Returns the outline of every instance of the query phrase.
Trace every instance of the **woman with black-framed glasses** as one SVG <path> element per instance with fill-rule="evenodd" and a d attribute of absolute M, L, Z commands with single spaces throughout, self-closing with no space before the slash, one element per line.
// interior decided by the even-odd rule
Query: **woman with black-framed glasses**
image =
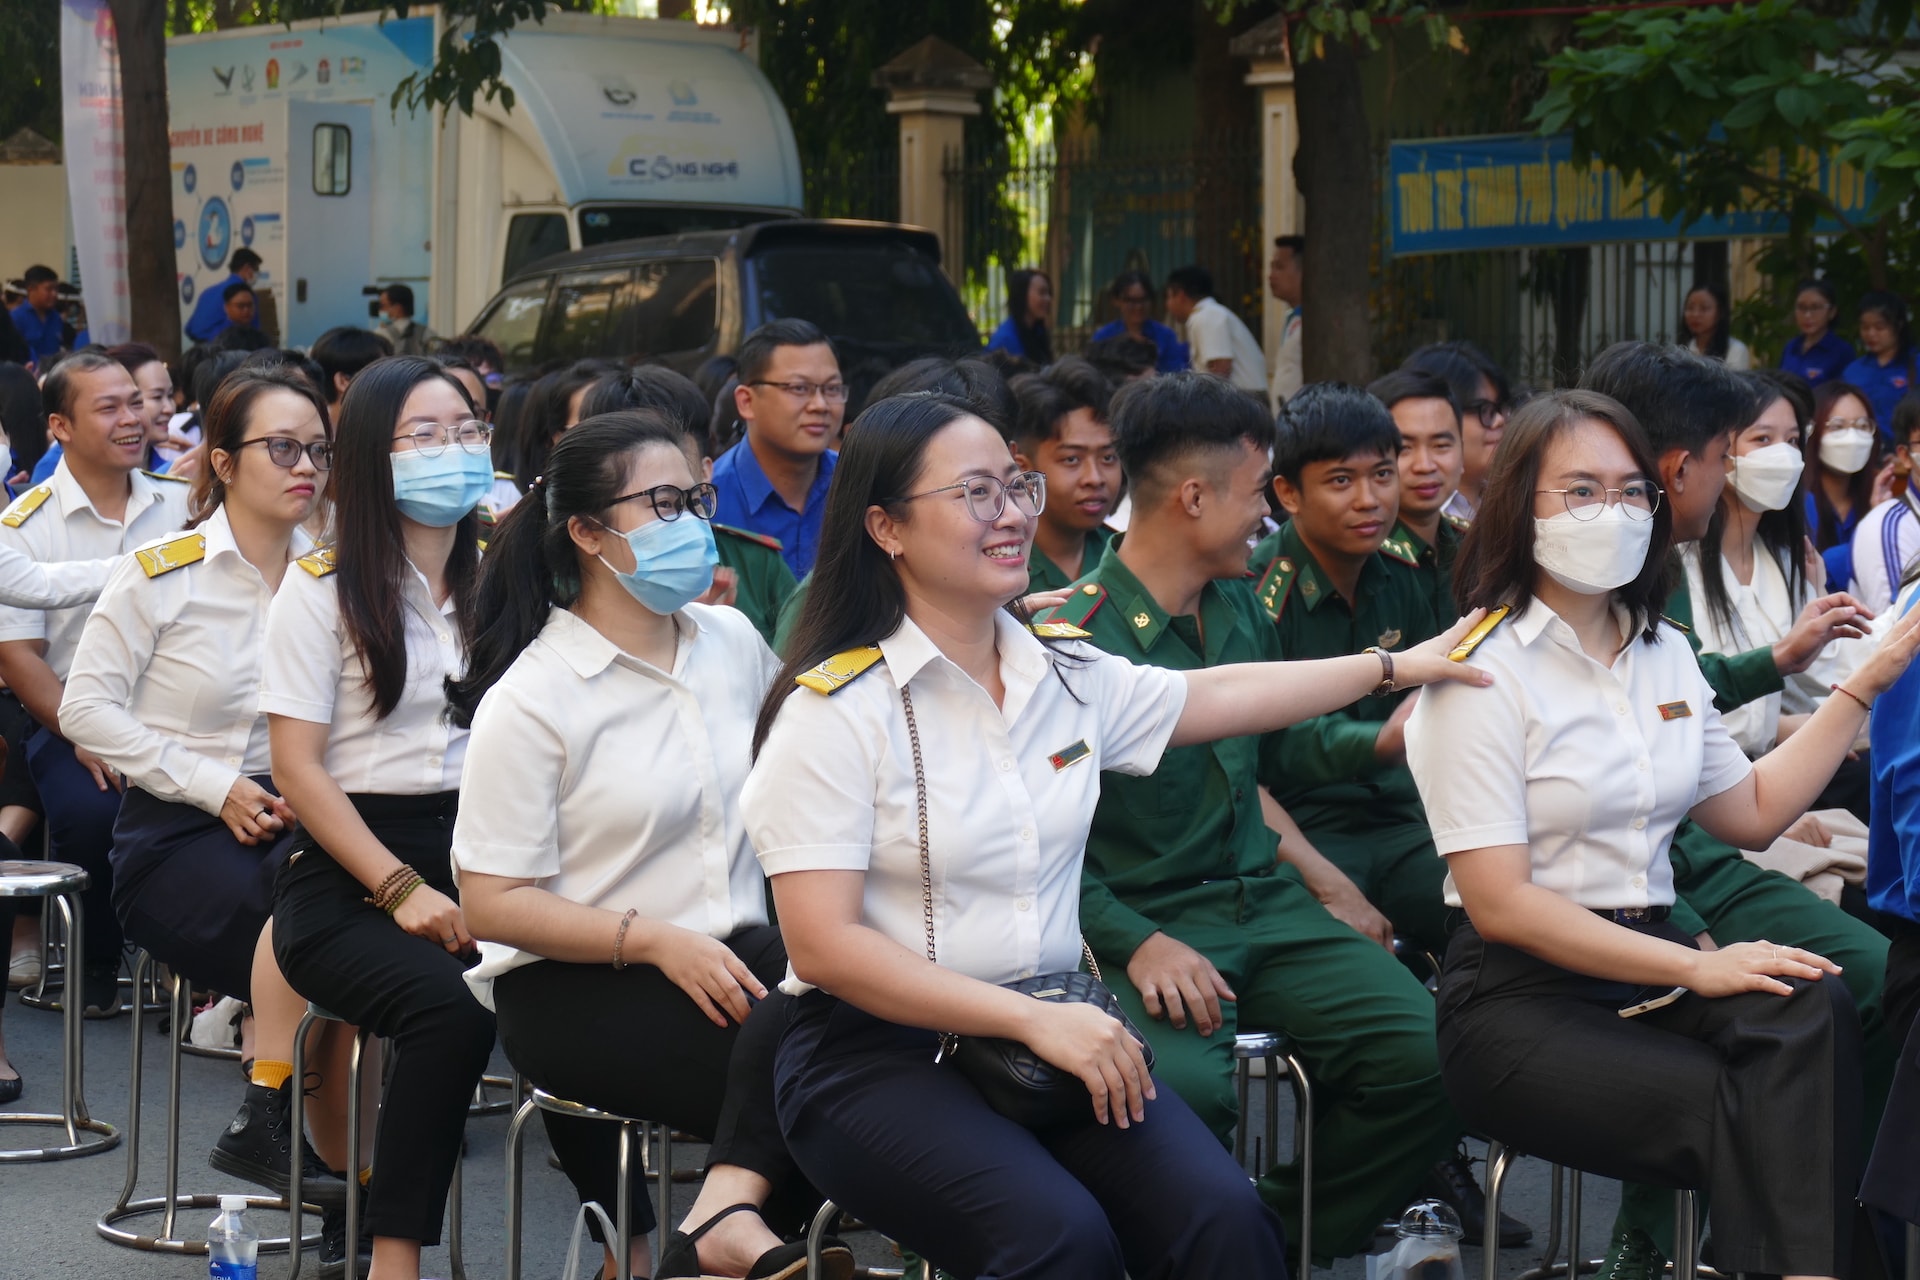
<path fill-rule="evenodd" d="M 194 482 L 189 530 L 142 546 L 118 567 L 85 625 L 60 705 L 60 733 L 122 774 L 127 784 L 113 833 L 114 907 L 128 937 L 198 986 L 251 1003 L 254 1020 L 249 1089 L 238 1116 L 211 1154 L 214 1167 L 284 1193 L 290 1170 L 287 1138 L 294 1036 L 305 1006 L 283 977 L 271 949 L 272 884 L 289 852 L 295 815 L 272 785 L 267 723 L 257 704 L 269 605 L 296 560 L 312 549 L 302 527 L 328 480 L 332 449 L 324 403 L 309 384 L 289 372 L 248 370 L 228 378 L 205 414 L 209 463 Z M 345 1072 L 332 1073 L 309 1112 L 321 1147 L 337 1167 L 345 1153 Z M 305 1152 L 316 1200 L 329 1210 L 343 1209 L 348 1185 Z M 322 1044 L 348 1038 L 323 1033 Z"/>
<path fill-rule="evenodd" d="M 498 528 L 485 563 L 470 674 L 449 687 L 455 715 L 473 724 L 465 792 L 452 847 L 469 923 L 482 948 L 469 984 L 498 1014 L 506 1054 L 526 1077 L 562 1097 L 687 1129 L 713 1142 L 705 1182 L 664 1257 L 651 1267 L 645 1235 L 653 1220 L 644 1184 L 634 1184 L 634 1275 L 789 1277 L 805 1270 L 805 1245 L 784 1243 L 775 1229 L 797 1232 L 818 1203 L 796 1171 L 774 1114 L 773 1060 L 785 1008 L 768 994 L 785 972 L 786 949 L 767 915 L 764 882 L 745 834 L 739 806 L 754 715 L 777 662 L 750 622 L 734 609 L 698 604 L 717 566 L 713 486 L 697 482 L 678 427 L 650 410 L 624 410 L 586 419 L 554 446 L 544 476 Z M 615 1132 L 604 1124 L 547 1114 L 549 1138 L 581 1198 L 611 1206 L 617 1193 Z M 836 1242 L 826 1254 L 830 1275 L 846 1280 L 852 1254 Z"/>

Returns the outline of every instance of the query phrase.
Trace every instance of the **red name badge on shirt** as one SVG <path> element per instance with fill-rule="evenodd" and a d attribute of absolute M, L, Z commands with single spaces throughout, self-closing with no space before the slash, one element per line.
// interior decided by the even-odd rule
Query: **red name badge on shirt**
<path fill-rule="evenodd" d="M 1657 709 L 1663 721 L 1671 721 L 1691 717 L 1693 713 L 1688 702 L 1682 700 L 1657 705 Z"/>
<path fill-rule="evenodd" d="M 1049 762 L 1056 771 L 1062 771 L 1086 758 L 1090 755 L 1090 749 L 1083 739 L 1049 756 Z"/>

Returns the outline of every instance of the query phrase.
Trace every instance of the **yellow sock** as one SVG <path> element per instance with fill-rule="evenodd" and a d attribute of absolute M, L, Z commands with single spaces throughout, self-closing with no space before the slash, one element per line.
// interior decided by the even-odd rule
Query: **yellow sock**
<path fill-rule="evenodd" d="M 371 1166 L 361 1170 L 358 1176 L 358 1181 L 363 1187 L 369 1184 L 372 1172 Z"/>
<path fill-rule="evenodd" d="M 290 1079 L 293 1071 L 292 1063 L 276 1061 L 256 1059 L 252 1068 L 252 1082 L 273 1089 L 278 1089 Z"/>

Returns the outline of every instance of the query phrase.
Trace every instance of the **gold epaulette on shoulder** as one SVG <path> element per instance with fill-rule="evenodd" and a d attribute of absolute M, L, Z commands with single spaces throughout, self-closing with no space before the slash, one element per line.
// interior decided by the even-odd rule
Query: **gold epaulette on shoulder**
<path fill-rule="evenodd" d="M 1463 533 L 1471 527 L 1471 521 L 1455 514 L 1442 512 L 1442 519 L 1455 530 Z"/>
<path fill-rule="evenodd" d="M 1297 572 L 1297 566 L 1290 556 L 1277 556 L 1256 586 L 1256 594 L 1264 610 L 1277 622 L 1282 614 Z"/>
<path fill-rule="evenodd" d="M 808 671 L 795 677 L 796 683 L 823 695 L 831 695 L 850 683 L 881 660 L 882 652 L 878 646 L 864 646 L 837 654 Z"/>
<path fill-rule="evenodd" d="M 206 557 L 206 537 L 199 533 L 189 533 L 169 541 L 135 551 L 135 558 L 146 575 L 151 579 L 201 561 Z"/>
<path fill-rule="evenodd" d="M 1512 611 L 1512 605 L 1501 605 L 1489 611 L 1483 619 L 1473 627 L 1448 654 L 1449 660 L 1456 662 L 1464 662 L 1486 638 Z"/>
<path fill-rule="evenodd" d="M 1029 631 L 1041 639 L 1084 639 L 1090 637 L 1091 633 L 1063 620 L 1029 623 Z"/>
<path fill-rule="evenodd" d="M 729 525 L 713 522 L 710 527 L 717 533 L 724 533 L 777 552 L 784 552 L 784 546 L 777 538 Z"/>
<path fill-rule="evenodd" d="M 1662 615 L 1660 620 L 1674 627 L 1684 635 L 1691 635 L 1691 628 L 1686 624 L 1666 615 Z"/>
<path fill-rule="evenodd" d="M 335 552 L 332 547 L 321 547 L 298 559 L 296 563 L 314 577 L 323 578 L 334 573 L 337 568 Z"/>
<path fill-rule="evenodd" d="M 513 481 L 515 478 L 513 473 L 497 470 L 493 472 L 493 478 L 497 481 Z"/>
<path fill-rule="evenodd" d="M 1404 533 L 1397 531 L 1382 543 L 1380 550 L 1383 554 L 1390 558 L 1414 567 L 1419 567 L 1419 554 Z"/>
<path fill-rule="evenodd" d="M 182 484 L 192 484 L 191 480 L 185 477 L 142 469 L 141 473 L 151 479 Z"/>
<path fill-rule="evenodd" d="M 0 515 L 0 524 L 12 528 L 20 528 L 52 496 L 51 483 L 42 483 L 29 489 L 14 500 Z"/>

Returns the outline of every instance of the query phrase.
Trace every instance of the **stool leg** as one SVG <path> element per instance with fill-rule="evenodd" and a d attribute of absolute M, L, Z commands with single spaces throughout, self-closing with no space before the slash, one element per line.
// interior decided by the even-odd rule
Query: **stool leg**
<path fill-rule="evenodd" d="M 171 1044 L 168 1105 L 168 1144 L 166 1154 L 164 1191 L 165 1199 L 160 1236 L 165 1239 L 176 1239 L 176 1215 L 178 1198 L 180 1105 L 182 1082 L 182 1057 L 179 1032 L 185 1021 L 190 1019 L 191 991 L 177 972 L 173 975 L 170 990 Z M 134 1004 L 139 1005 L 145 1001 L 135 969 Z"/>
<path fill-rule="evenodd" d="M 1583 1173 L 1576 1169 L 1568 1169 L 1568 1200 L 1567 1263 L 1569 1280 L 1577 1276 L 1580 1263 L 1583 1258 L 1581 1247 L 1582 1210 L 1583 1206 Z M 1489 1215 L 1488 1230 L 1494 1233 L 1494 1241 L 1490 1246 L 1483 1243 L 1483 1247 L 1497 1253 L 1497 1219 Z"/>
<path fill-rule="evenodd" d="M 1920 1227 L 1910 1223 L 1905 1226 L 1905 1256 L 1904 1276 L 1905 1280 L 1920 1280 Z"/>
<path fill-rule="evenodd" d="M 1265 1162 L 1270 1167 L 1278 1161 L 1279 1122 L 1277 1111 L 1279 1095 L 1279 1076 L 1281 1064 L 1277 1055 L 1269 1055 L 1265 1061 L 1266 1069 L 1264 1084 L 1266 1113 L 1266 1147 Z M 1264 1173 L 1265 1169 L 1255 1169 L 1256 1178 Z M 1296 1158 L 1303 1154 L 1296 1151 Z M 1303 1179 L 1307 1172 L 1303 1167 Z"/>
<path fill-rule="evenodd" d="M 366 1032 L 356 1028 L 350 1056 L 348 1084 L 348 1163 L 347 1178 L 349 1185 L 345 1208 L 345 1255 L 347 1280 L 358 1280 L 358 1241 L 360 1233 L 360 1197 L 356 1190 L 364 1163 L 360 1147 L 362 1070 Z"/>
<path fill-rule="evenodd" d="M 467 1280 L 461 1235 L 462 1227 L 462 1215 L 463 1157 L 457 1156 L 450 1189 L 449 1208 L 448 1243 L 451 1280 Z"/>
<path fill-rule="evenodd" d="M 517 1106 L 507 1132 L 506 1243 L 507 1264 L 505 1280 L 520 1280 L 523 1218 L 522 1192 L 523 1158 L 522 1141 L 526 1124 L 536 1110 L 536 1104 L 529 1099 Z"/>
<path fill-rule="evenodd" d="M 821 1280 L 822 1274 L 821 1251 L 824 1236 L 840 1212 L 831 1200 L 826 1200 L 817 1212 L 810 1226 L 807 1239 L 807 1280 Z M 932 1270 L 931 1265 L 922 1263 L 930 1275 Z M 1247 1060 L 1242 1059 L 1243 1068 Z"/>
<path fill-rule="evenodd" d="M 673 1184 L 672 1125 L 662 1123 L 657 1126 L 659 1133 L 660 1166 L 656 1191 L 659 1247 L 655 1258 L 664 1256 L 673 1227 L 673 1211 L 672 1188 Z"/>
<path fill-rule="evenodd" d="M 307 1038 L 316 1018 L 310 1007 L 303 1015 L 297 1026 L 293 1049 L 290 1127 L 296 1138 L 304 1137 L 304 1090 Z M 290 1161 L 288 1200 L 290 1266 L 287 1280 L 298 1280 L 303 1263 L 302 1232 L 303 1159 Z M 350 1186 L 349 1197 L 353 1194 Z"/>
<path fill-rule="evenodd" d="M 631 1257 L 632 1228 L 631 1223 L 631 1192 L 634 1137 L 634 1125 L 623 1121 L 618 1128 L 618 1139 L 616 1193 L 617 1201 L 615 1250 L 616 1254 L 616 1280 L 632 1280 Z M 660 1224 L 660 1237 L 663 1254 L 667 1228 L 664 1221 Z"/>
<path fill-rule="evenodd" d="M 137 1004 L 132 1014 L 129 1078 L 130 1111 L 126 1138 L 127 1148 L 127 1173 L 119 1197 L 107 1216 L 112 1217 L 124 1211 L 133 1197 L 139 1166 L 140 1105 L 143 1062 L 143 1033 L 144 1009 Z M 138 955 L 135 966 L 136 981 L 151 963 L 151 957 L 143 950 Z"/>
<path fill-rule="evenodd" d="M 1249 1126 L 1248 1110 L 1250 1087 L 1250 1059 L 1242 1057 L 1236 1062 L 1236 1090 L 1238 1107 L 1234 1151 L 1236 1159 L 1244 1167 L 1247 1162 L 1247 1137 Z M 1273 1158 L 1270 1150 L 1267 1158 Z"/>
<path fill-rule="evenodd" d="M 1676 1191 L 1675 1214 L 1675 1245 L 1674 1268 L 1675 1280 L 1695 1280 L 1698 1244 L 1697 1199 L 1693 1190 Z"/>
<path fill-rule="evenodd" d="M 1302 1063 L 1296 1054 L 1289 1052 L 1283 1055 L 1296 1097 L 1295 1141 L 1301 1173 L 1301 1200 L 1300 1279 L 1306 1280 L 1312 1270 L 1313 1157 L 1314 1106 L 1310 1081 Z"/>
<path fill-rule="evenodd" d="M 1487 1165 L 1486 1213 L 1489 1222 L 1497 1222 L 1504 1182 L 1512 1162 L 1513 1153 L 1496 1140 L 1489 1143 L 1489 1153 Z M 1499 1280 L 1499 1252 L 1497 1248 L 1483 1248 L 1483 1280 Z"/>
<path fill-rule="evenodd" d="M 84 939 L 84 908 L 78 895 L 55 899 L 66 926 L 66 965 L 62 1004 L 66 1055 L 66 1070 L 63 1076 L 62 1112 L 67 1119 L 68 1144 L 78 1144 L 76 1121 L 88 1118 L 83 1095 L 83 1062 L 82 1007 L 84 1000 L 76 975 L 80 972 L 78 959 Z"/>

